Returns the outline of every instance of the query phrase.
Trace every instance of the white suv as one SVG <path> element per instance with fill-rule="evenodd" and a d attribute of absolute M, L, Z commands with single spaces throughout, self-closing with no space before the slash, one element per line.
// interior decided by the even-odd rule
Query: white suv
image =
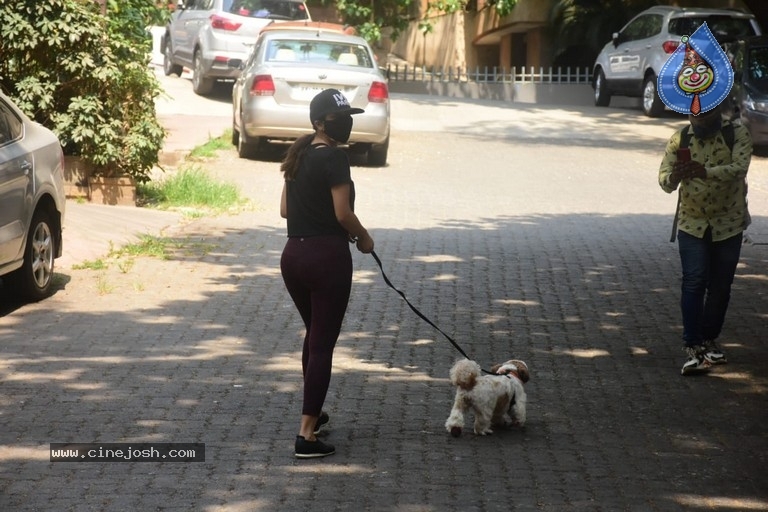
<path fill-rule="evenodd" d="M 692 34 L 704 21 L 721 44 L 736 39 L 761 34 L 760 28 L 753 15 L 741 11 L 722 9 L 683 8 L 664 6 L 656 6 L 642 12 L 627 23 L 600 52 L 593 67 L 592 83 L 595 93 L 595 106 L 608 106 L 612 95 L 641 97 L 643 111 L 647 116 L 656 117 L 666 108 L 656 92 L 656 83 L 659 71 L 679 44 L 682 36 Z"/>
<path fill-rule="evenodd" d="M 193 91 L 202 96 L 211 92 L 216 81 L 222 79 L 237 79 L 240 69 L 228 65 L 230 59 L 245 60 L 262 28 L 274 22 L 302 20 L 310 20 L 310 14 L 303 0 L 180 0 L 161 40 L 161 50 L 164 56 L 164 73 L 180 75 L 184 66 L 193 70 Z"/>

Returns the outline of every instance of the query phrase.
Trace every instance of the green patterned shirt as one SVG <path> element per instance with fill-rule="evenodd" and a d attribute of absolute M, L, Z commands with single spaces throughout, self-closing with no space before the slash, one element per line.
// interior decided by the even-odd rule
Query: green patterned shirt
<path fill-rule="evenodd" d="M 707 178 L 684 179 L 680 184 L 679 230 L 699 238 L 703 237 L 708 227 L 712 226 L 712 241 L 721 241 L 741 233 L 747 226 L 746 177 L 752 154 L 752 142 L 748 130 L 740 125 L 734 125 L 734 145 L 731 153 L 721 133 L 711 139 L 700 139 L 692 135 L 689 146 L 691 154 L 691 159 L 700 163 L 706 168 Z M 660 167 L 658 179 L 661 187 L 667 194 L 672 192 L 678 187 L 671 183 L 669 178 L 677 158 L 677 150 L 680 146 L 683 128 L 675 133 L 667 143 L 664 157 Z M 731 123 L 723 121 L 723 126 Z"/>

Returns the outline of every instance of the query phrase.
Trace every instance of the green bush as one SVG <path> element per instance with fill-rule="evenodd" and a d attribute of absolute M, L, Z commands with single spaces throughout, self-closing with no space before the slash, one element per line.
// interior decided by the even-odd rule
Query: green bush
<path fill-rule="evenodd" d="M 103 15 L 99 3 L 93 0 L 5 0 L 0 5 L 0 87 L 32 118 L 56 132 L 67 155 L 78 155 L 93 166 L 98 176 L 129 175 L 144 183 L 156 162 L 166 134 L 156 118 L 154 100 L 163 91 L 149 64 L 151 53 L 151 37 L 145 27 L 163 16 L 152 0 L 109 0 Z"/>

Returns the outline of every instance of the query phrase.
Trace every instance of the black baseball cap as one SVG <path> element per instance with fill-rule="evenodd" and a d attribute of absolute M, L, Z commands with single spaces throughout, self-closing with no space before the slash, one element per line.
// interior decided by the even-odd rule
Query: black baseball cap
<path fill-rule="evenodd" d="M 351 107 L 346 97 L 336 89 L 330 88 L 324 90 L 316 95 L 310 102 L 310 120 L 314 126 L 314 121 L 323 120 L 328 114 L 355 114 L 364 113 L 363 109 Z"/>

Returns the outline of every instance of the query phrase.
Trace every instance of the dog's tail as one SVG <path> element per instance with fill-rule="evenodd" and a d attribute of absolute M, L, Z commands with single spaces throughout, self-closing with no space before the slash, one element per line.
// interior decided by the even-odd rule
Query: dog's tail
<path fill-rule="evenodd" d="M 475 385 L 482 372 L 481 367 L 474 361 L 468 359 L 464 359 L 456 362 L 449 373 L 450 380 L 453 385 L 466 390 L 471 390 Z"/>

